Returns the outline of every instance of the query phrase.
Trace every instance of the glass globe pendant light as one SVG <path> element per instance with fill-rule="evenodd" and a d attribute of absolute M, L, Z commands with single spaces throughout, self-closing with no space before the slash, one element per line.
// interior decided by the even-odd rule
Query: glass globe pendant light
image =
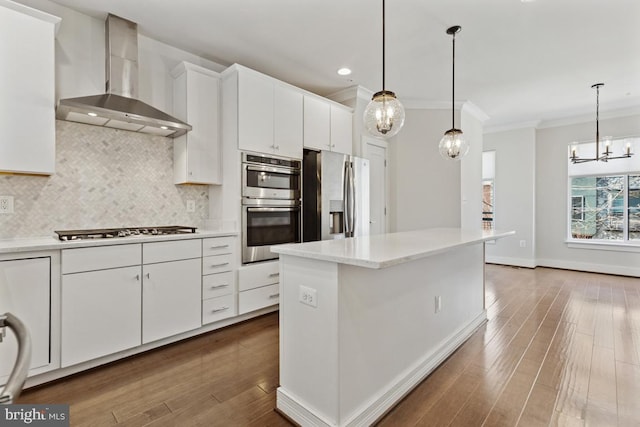
<path fill-rule="evenodd" d="M 461 26 L 454 26 L 447 29 L 446 33 L 452 36 L 453 53 L 452 68 L 452 128 L 446 131 L 439 144 L 439 151 L 442 157 L 451 160 L 459 160 L 469 152 L 469 144 L 464 138 L 462 130 L 455 128 L 455 111 L 454 107 L 455 99 L 455 35 L 461 31 Z"/>
<path fill-rule="evenodd" d="M 403 126 L 405 117 L 404 107 L 396 97 L 395 93 L 385 89 L 385 0 L 382 0 L 382 34 L 383 38 L 382 51 L 382 60 L 383 64 L 382 73 L 382 90 L 375 93 L 366 108 L 363 117 L 365 127 L 371 135 L 384 138 L 389 138 L 397 134 Z"/>

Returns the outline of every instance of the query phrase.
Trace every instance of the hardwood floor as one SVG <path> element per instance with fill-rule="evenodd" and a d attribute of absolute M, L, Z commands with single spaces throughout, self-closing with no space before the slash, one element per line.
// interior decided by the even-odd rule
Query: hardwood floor
<path fill-rule="evenodd" d="M 486 304 L 489 321 L 379 422 L 381 426 L 640 426 L 640 279 L 540 268 L 534 270 L 488 265 L 486 269 Z M 70 403 L 71 426 L 289 426 L 289 422 L 273 411 L 278 380 L 278 314 L 271 314 L 263 317 L 140 355 L 24 392 L 17 403 Z"/>

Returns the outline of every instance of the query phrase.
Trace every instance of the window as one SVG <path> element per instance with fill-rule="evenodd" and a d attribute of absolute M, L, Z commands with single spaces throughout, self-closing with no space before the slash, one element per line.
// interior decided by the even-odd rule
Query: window
<path fill-rule="evenodd" d="M 495 209 L 495 185 L 495 151 L 486 151 L 482 153 L 482 177 L 483 181 L 482 194 L 482 219 L 483 229 L 490 230 L 495 228 L 495 219 L 494 215 Z"/>
<path fill-rule="evenodd" d="M 483 229 L 490 230 L 494 228 L 493 222 L 493 218 L 494 194 L 494 183 L 491 179 L 491 181 L 483 181 L 483 185 L 482 218 Z"/>
<path fill-rule="evenodd" d="M 611 175 L 607 176 L 570 177 L 571 205 L 570 219 L 571 227 L 571 237 L 575 239 L 592 239 L 623 242 L 640 241 L 640 175 Z"/>
<path fill-rule="evenodd" d="M 640 152 L 640 136 L 611 139 L 610 151 L 614 157 L 626 153 L 637 153 L 627 158 L 618 158 L 607 161 L 592 161 L 580 163 L 571 163 L 570 156 L 573 151 L 582 151 L 582 156 L 586 157 L 595 155 L 595 142 L 573 143 L 568 146 L 567 166 L 569 191 L 568 189 L 567 214 L 570 243 L 602 243 L 640 246 Z M 631 251 L 638 251 L 634 247 Z"/>
<path fill-rule="evenodd" d="M 572 203 L 572 221 L 584 221 L 584 202 L 585 198 L 584 195 L 580 195 L 571 197 Z"/>

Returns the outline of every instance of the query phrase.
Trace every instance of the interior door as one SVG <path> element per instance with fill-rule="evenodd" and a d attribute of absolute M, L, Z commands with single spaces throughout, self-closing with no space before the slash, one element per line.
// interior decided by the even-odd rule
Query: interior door
<path fill-rule="evenodd" d="M 386 163 L 387 151 L 386 142 L 377 140 L 372 138 L 364 138 L 363 151 L 364 157 L 370 160 L 370 224 L 369 231 L 370 235 L 386 233 L 387 228 L 386 203 L 387 194 Z"/>

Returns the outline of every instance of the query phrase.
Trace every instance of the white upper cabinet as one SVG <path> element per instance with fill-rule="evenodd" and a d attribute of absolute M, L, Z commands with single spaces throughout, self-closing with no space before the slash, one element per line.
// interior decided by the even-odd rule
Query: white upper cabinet
<path fill-rule="evenodd" d="M 220 133 L 220 78 L 218 73 L 183 61 L 171 72 L 174 79 L 173 94 L 173 112 L 176 117 L 188 123 L 193 127 L 192 131 L 174 139 L 174 183 L 179 184 L 191 183 L 202 184 L 221 184 L 222 176 L 221 172 Z"/>
<path fill-rule="evenodd" d="M 3 64 L 0 68 L 0 127 L 3 131 L 0 146 L 0 172 L 9 172 L 50 175 L 55 172 L 55 59 L 54 42 L 56 25 L 60 22 L 59 18 L 7 0 L 0 0 L 0 56 Z"/>
<path fill-rule="evenodd" d="M 268 153 L 275 151 L 274 138 L 274 92 L 272 80 L 266 76 L 247 69 L 240 69 L 238 76 L 238 147 L 242 150 L 247 150 Z"/>
<path fill-rule="evenodd" d="M 330 104 L 316 97 L 305 95 L 304 98 L 304 147 L 319 150 L 331 150 L 330 129 Z"/>
<path fill-rule="evenodd" d="M 304 147 L 319 150 L 328 150 L 348 154 L 352 154 L 352 113 L 349 108 L 336 105 L 321 98 L 310 95 L 304 95 Z"/>
<path fill-rule="evenodd" d="M 236 64 L 223 73 L 223 117 L 224 124 L 223 129 L 226 143 L 236 142 L 239 150 L 270 154 L 299 159 L 302 158 L 303 118 L 302 92 L 294 87 L 260 73 Z"/>
<path fill-rule="evenodd" d="M 331 143 L 331 150 L 334 151 L 346 154 L 352 154 L 353 126 L 353 114 L 350 110 L 335 105 L 331 105 L 330 139 Z"/>
<path fill-rule="evenodd" d="M 274 142 L 276 149 L 276 153 L 287 157 L 298 158 L 302 158 L 303 122 L 303 94 L 294 88 L 276 83 L 274 86 Z"/>

